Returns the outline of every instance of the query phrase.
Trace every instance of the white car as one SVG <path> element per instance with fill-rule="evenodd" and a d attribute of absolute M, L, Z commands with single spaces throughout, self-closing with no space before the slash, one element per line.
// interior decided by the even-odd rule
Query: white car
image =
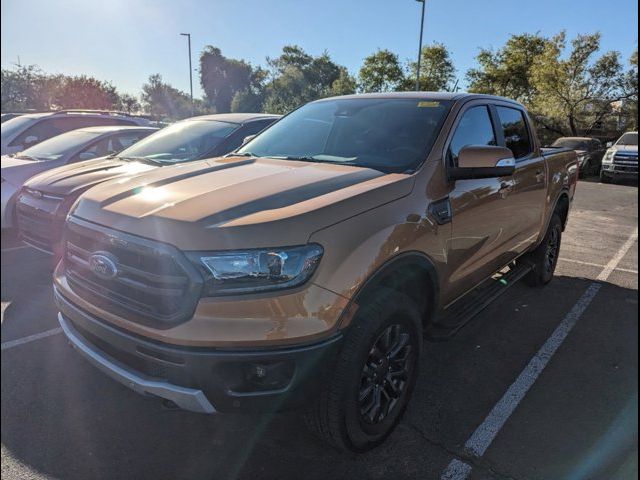
<path fill-rule="evenodd" d="M 157 128 L 124 126 L 106 126 L 102 127 L 90 127 L 67 132 L 44 141 L 19 153 L 1 157 L 1 223 L 2 229 L 13 227 L 15 200 L 25 181 L 37 174 L 56 167 L 82 161 L 95 159 L 119 152 L 154 132 Z"/>
<path fill-rule="evenodd" d="M 19 152 L 35 145 L 40 142 L 69 131 L 92 126 L 150 126 L 150 119 L 105 111 L 75 110 L 63 110 L 54 112 L 26 114 L 13 118 L 2 123 L 0 129 L 0 154 L 4 155 Z"/>
<path fill-rule="evenodd" d="M 609 144 L 609 148 L 605 154 L 602 161 L 602 168 L 600 174 L 600 178 L 603 183 L 608 183 L 618 178 L 629 178 L 638 179 L 638 132 L 627 132 L 620 137 L 614 145 Z"/>

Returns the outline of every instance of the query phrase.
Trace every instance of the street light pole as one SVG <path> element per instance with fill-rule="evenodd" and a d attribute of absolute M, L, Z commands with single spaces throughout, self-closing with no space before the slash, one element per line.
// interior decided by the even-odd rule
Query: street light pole
<path fill-rule="evenodd" d="M 193 91 L 192 68 L 191 42 L 191 33 L 182 33 L 179 35 L 188 37 L 188 44 L 189 66 L 189 74 L 190 88 L 191 108 L 191 112 L 194 116 L 194 110 Z"/>
<path fill-rule="evenodd" d="M 420 35 L 417 65 L 416 79 L 415 90 L 418 91 L 420 90 L 420 79 L 421 59 L 421 55 L 423 39 L 424 20 L 426 0 L 416 0 L 417 2 L 422 3 Z"/>

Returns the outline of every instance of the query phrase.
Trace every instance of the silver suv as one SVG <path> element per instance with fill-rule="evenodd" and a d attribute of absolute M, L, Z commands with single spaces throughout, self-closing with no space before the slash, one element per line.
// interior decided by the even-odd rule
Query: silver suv
<path fill-rule="evenodd" d="M 62 110 L 54 112 L 26 114 L 9 120 L 1 124 L 1 155 L 20 152 L 45 140 L 63 133 L 81 128 L 95 126 L 150 126 L 150 119 L 129 115 L 117 112 L 90 110 Z"/>

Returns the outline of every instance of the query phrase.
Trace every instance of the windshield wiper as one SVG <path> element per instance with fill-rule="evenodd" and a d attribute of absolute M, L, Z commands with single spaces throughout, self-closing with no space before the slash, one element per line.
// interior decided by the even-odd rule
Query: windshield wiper
<path fill-rule="evenodd" d="M 166 163 L 164 162 L 147 157 L 123 156 L 117 156 L 116 154 L 115 158 L 116 158 L 127 161 L 138 161 L 146 163 L 149 163 L 157 165 L 163 165 Z"/>
<path fill-rule="evenodd" d="M 40 159 L 36 157 L 27 155 L 21 155 L 17 154 L 12 158 L 28 160 L 33 161 L 40 161 Z"/>
<path fill-rule="evenodd" d="M 224 154 L 224 158 L 233 157 L 237 156 L 240 157 L 249 157 L 262 158 L 257 155 L 251 152 L 247 152 L 239 153 L 231 152 L 225 155 Z"/>

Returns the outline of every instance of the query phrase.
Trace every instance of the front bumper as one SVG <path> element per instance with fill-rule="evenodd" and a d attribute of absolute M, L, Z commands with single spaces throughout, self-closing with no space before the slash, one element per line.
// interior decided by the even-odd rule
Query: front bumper
<path fill-rule="evenodd" d="M 634 165 L 624 165 L 613 163 L 603 163 L 602 168 L 603 174 L 610 176 L 620 177 L 637 178 L 638 176 L 638 167 L 637 163 Z"/>
<path fill-rule="evenodd" d="M 59 321 L 69 341 L 88 360 L 112 378 L 137 392 L 169 400 L 181 408 L 200 413 L 268 412 L 303 408 L 317 397 L 325 370 L 329 368 L 340 347 L 342 338 L 341 333 L 319 343 L 289 348 L 232 350 L 197 347 L 180 347 L 146 339 L 107 324 L 70 303 L 54 287 L 54 297 L 59 310 Z"/>

